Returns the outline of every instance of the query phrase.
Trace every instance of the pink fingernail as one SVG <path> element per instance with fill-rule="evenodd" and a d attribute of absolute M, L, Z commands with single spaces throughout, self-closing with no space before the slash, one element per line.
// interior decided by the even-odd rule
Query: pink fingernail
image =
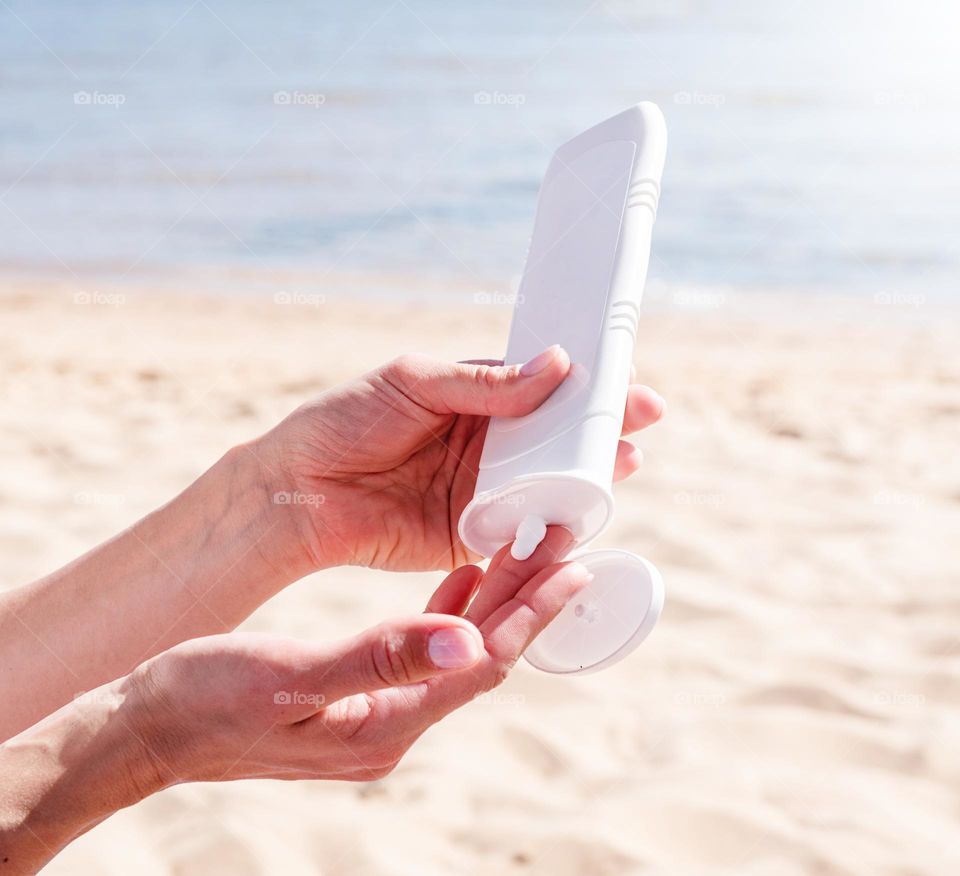
<path fill-rule="evenodd" d="M 428 642 L 428 655 L 433 665 L 440 669 L 458 669 L 467 667 L 476 663 L 480 655 L 480 646 L 476 636 L 467 630 L 459 628 L 452 628 L 434 631 L 430 636 Z"/>
<path fill-rule="evenodd" d="M 521 367 L 520 372 L 521 376 L 527 377 L 532 376 L 544 370 L 553 360 L 556 356 L 560 348 L 557 344 L 551 346 L 527 362 Z"/>

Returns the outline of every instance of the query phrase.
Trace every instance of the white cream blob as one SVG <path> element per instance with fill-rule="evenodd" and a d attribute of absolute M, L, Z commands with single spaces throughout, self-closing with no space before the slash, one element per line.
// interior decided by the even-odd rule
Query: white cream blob
<path fill-rule="evenodd" d="M 526 516 L 519 524 L 514 542 L 511 548 L 511 556 L 515 559 L 521 561 L 528 559 L 535 551 L 546 535 L 547 525 L 545 519 L 533 514 Z"/>

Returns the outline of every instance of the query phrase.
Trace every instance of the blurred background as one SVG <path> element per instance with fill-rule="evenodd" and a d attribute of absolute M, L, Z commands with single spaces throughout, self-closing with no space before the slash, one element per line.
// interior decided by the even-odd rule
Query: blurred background
<path fill-rule="evenodd" d="M 671 142 L 652 276 L 676 287 L 716 286 L 949 295 L 960 258 L 954 242 L 960 204 L 960 58 L 953 45 L 960 18 L 950 0 L 769 2 L 579 2 L 358 2 L 344 5 L 156 0 L 136 4 L 4 1 L 0 29 L 0 257 L 4 272 L 58 274 L 93 283 L 180 268 L 458 273 L 507 287 L 520 272 L 540 179 L 553 149 L 575 133 L 641 99 L 658 101 L 668 117 Z"/>
<path fill-rule="evenodd" d="M 502 352 L 544 170 L 558 144 L 640 99 L 660 103 L 671 137 L 635 360 L 638 376 L 667 398 L 667 417 L 635 438 L 646 459 L 638 475 L 616 488 L 617 516 L 597 546 L 626 548 L 652 559 L 666 578 L 666 608 L 654 634 L 628 660 L 586 678 L 551 677 L 520 664 L 503 687 L 430 730 L 389 779 L 371 784 L 248 782 L 174 787 L 114 816 L 60 854 L 50 874 L 417 876 L 941 876 L 960 872 L 960 608 L 955 541 L 960 525 L 960 368 L 955 321 L 960 260 L 960 10 L 948 0 L 728 0 L 724 3 L 654 0 L 362 0 L 341 4 L 152 0 L 130 3 L 0 0 L 0 587 L 15 587 L 65 563 L 171 498 L 231 446 L 259 434 L 309 397 L 412 349 L 453 360 Z M 343 568 L 300 580 L 254 613 L 244 629 L 332 640 L 421 607 L 440 577 Z"/>

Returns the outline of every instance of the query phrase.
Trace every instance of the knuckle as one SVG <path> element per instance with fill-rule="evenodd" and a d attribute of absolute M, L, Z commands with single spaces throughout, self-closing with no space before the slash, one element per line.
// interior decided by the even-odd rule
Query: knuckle
<path fill-rule="evenodd" d="M 371 659 L 371 669 L 378 680 L 386 686 L 391 686 L 408 683 L 414 676 L 413 667 L 410 660 L 404 637 L 390 631 L 384 631 L 378 638 L 372 650 Z"/>
<path fill-rule="evenodd" d="M 502 367 L 483 364 L 476 367 L 474 374 L 474 379 L 477 385 L 482 389 L 487 390 L 499 388 L 506 383 L 509 376 L 509 371 Z"/>
<path fill-rule="evenodd" d="M 518 606 L 524 611 L 535 617 L 540 618 L 542 611 L 541 606 L 537 605 L 537 600 L 531 598 L 530 594 L 526 593 L 521 589 L 514 598 Z"/>
<path fill-rule="evenodd" d="M 420 394 L 417 386 L 430 375 L 430 358 L 422 354 L 414 353 L 406 353 L 392 359 L 374 373 L 374 385 L 382 388 L 392 397 L 406 398 L 419 404 Z"/>
<path fill-rule="evenodd" d="M 486 692 L 500 686 L 508 677 L 514 666 L 516 661 L 506 658 L 501 658 L 495 662 L 482 692 Z"/>
<path fill-rule="evenodd" d="M 405 353 L 394 358 L 385 364 L 382 369 L 385 376 L 401 383 L 405 383 L 414 378 L 423 370 L 423 356 L 415 353 Z"/>

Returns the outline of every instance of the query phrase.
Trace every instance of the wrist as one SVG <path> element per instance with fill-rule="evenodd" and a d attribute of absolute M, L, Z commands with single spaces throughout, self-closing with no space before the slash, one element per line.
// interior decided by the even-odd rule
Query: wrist
<path fill-rule="evenodd" d="M 146 546 L 164 574 L 170 577 L 177 596 L 174 604 L 182 619 L 177 627 L 158 639 L 153 654 L 187 638 L 233 629 L 260 605 L 289 584 L 316 569 L 316 564 L 301 542 L 300 531 L 288 508 L 274 500 L 276 468 L 266 459 L 257 443 L 233 447 L 173 502 L 136 524 L 133 534 L 138 542 Z M 211 629 L 210 616 L 217 620 L 217 626 Z"/>
<path fill-rule="evenodd" d="M 284 445 L 283 424 L 275 429 L 258 439 L 233 449 L 230 453 L 242 458 L 241 465 L 255 465 L 261 486 L 262 500 L 268 516 L 265 526 L 270 530 L 269 541 L 265 538 L 263 548 L 265 554 L 284 558 L 298 577 L 326 568 L 345 564 L 335 551 L 331 551 L 322 534 L 337 542 L 333 528 L 325 522 L 328 506 L 328 486 L 322 477 L 305 477 L 298 471 L 295 456 Z"/>
<path fill-rule="evenodd" d="M 222 469 L 223 489 L 228 490 L 232 484 L 238 500 L 229 503 L 234 520 L 233 527 L 250 529 L 249 559 L 253 559 L 263 567 L 262 575 L 282 581 L 285 585 L 327 565 L 325 559 L 306 536 L 305 511 L 311 497 L 302 491 L 287 474 L 271 443 L 263 438 L 238 445 L 227 452 L 211 471 Z"/>
<path fill-rule="evenodd" d="M 158 769 L 156 756 L 144 749 L 145 714 L 136 698 L 121 680 L 89 691 L 0 746 L 0 845 L 13 873 L 34 872 L 68 843 L 119 809 L 130 806 L 175 780 L 171 771 Z"/>

